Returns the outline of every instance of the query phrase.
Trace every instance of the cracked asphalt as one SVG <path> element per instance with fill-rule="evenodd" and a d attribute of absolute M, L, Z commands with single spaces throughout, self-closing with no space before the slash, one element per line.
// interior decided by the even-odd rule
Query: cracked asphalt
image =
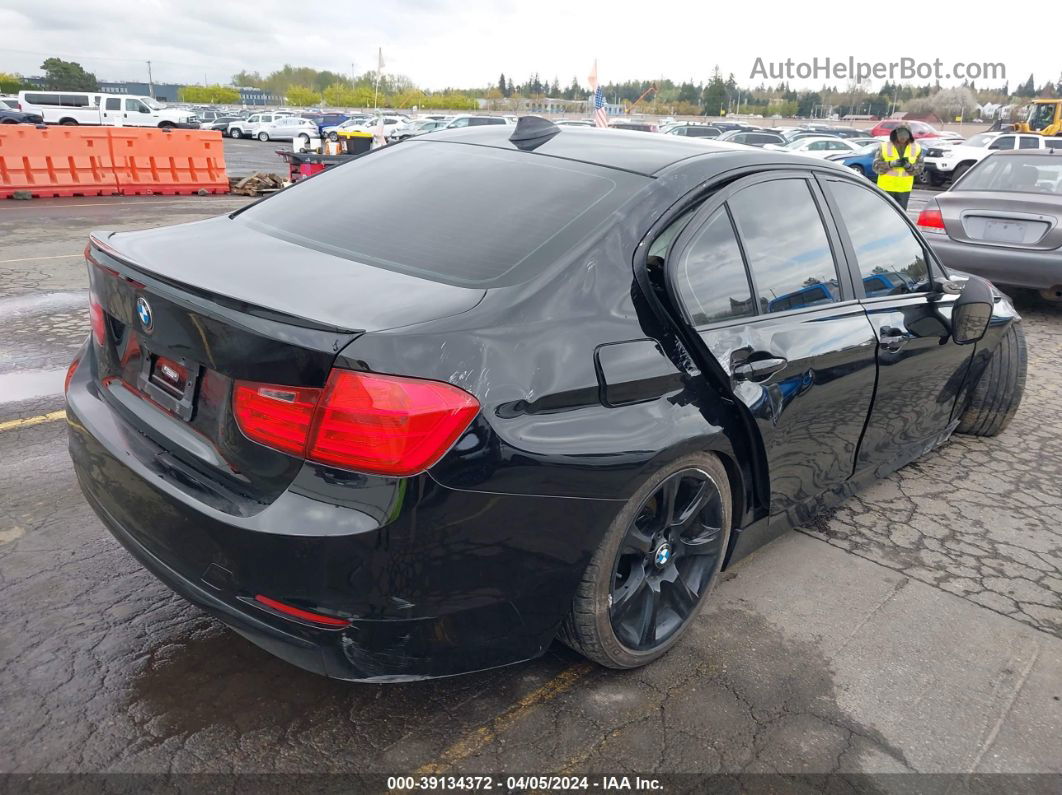
<path fill-rule="evenodd" d="M 1062 311 L 1018 296 L 1029 340 L 1030 368 L 1025 401 L 1008 431 L 993 440 L 961 436 L 845 503 L 829 517 L 780 539 L 729 570 L 687 639 L 661 661 L 636 672 L 613 672 L 590 665 L 559 645 L 535 663 L 448 680 L 384 686 L 352 685 L 305 673 L 271 657 L 171 593 L 138 565 L 103 528 L 78 491 L 67 455 L 60 394 L 64 367 L 87 332 L 85 268 L 79 256 L 93 228 L 127 229 L 194 220 L 241 207 L 245 200 L 231 197 L 151 197 L 138 199 L 76 199 L 5 203 L 0 214 L 0 546 L 0 773 L 701 773 L 878 774 L 878 779 L 826 779 L 830 789 L 911 790 L 903 773 L 1036 773 L 1029 791 L 1058 791 L 1062 782 L 1062 429 Z"/>

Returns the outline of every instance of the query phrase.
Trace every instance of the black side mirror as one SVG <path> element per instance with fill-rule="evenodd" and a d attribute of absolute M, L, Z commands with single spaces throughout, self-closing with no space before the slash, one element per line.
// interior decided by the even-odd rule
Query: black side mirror
<path fill-rule="evenodd" d="M 994 295 L 991 284 L 986 280 L 971 274 L 953 306 L 951 322 L 952 328 L 952 336 L 956 344 L 962 345 L 974 343 L 982 339 L 987 331 L 992 316 L 994 304 Z"/>

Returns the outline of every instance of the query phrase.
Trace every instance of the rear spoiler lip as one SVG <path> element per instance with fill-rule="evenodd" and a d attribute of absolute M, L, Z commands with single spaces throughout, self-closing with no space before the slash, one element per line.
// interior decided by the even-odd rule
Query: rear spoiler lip
<path fill-rule="evenodd" d="M 89 247 L 97 250 L 132 273 L 118 275 L 135 281 L 139 281 L 136 277 L 142 275 L 215 304 L 262 319 L 322 332 L 346 335 L 359 335 L 365 333 L 365 329 L 349 329 L 321 323 L 313 320 L 204 290 L 180 281 L 155 273 L 141 265 L 132 262 L 111 245 L 105 241 L 116 233 L 111 230 L 92 231 L 89 236 Z"/>

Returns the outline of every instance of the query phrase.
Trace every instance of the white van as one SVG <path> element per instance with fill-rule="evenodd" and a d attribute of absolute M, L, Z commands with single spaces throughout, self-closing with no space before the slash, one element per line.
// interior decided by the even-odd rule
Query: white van
<path fill-rule="evenodd" d="M 19 92 L 19 100 L 23 111 L 42 115 L 46 123 L 70 125 L 100 125 L 117 126 L 198 128 L 199 120 L 194 112 L 165 106 L 150 97 L 69 91 L 63 92 L 30 90 Z"/>

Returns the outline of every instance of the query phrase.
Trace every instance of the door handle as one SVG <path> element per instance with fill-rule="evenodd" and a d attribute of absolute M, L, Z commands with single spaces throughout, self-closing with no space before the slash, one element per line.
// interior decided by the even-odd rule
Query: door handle
<path fill-rule="evenodd" d="M 787 359 L 776 357 L 746 361 L 733 367 L 733 376 L 736 380 L 759 381 L 785 368 L 787 364 Z"/>
<path fill-rule="evenodd" d="M 883 326 L 879 331 L 879 345 L 884 349 L 893 352 L 900 350 L 909 338 L 908 334 L 900 329 L 888 326 Z"/>

